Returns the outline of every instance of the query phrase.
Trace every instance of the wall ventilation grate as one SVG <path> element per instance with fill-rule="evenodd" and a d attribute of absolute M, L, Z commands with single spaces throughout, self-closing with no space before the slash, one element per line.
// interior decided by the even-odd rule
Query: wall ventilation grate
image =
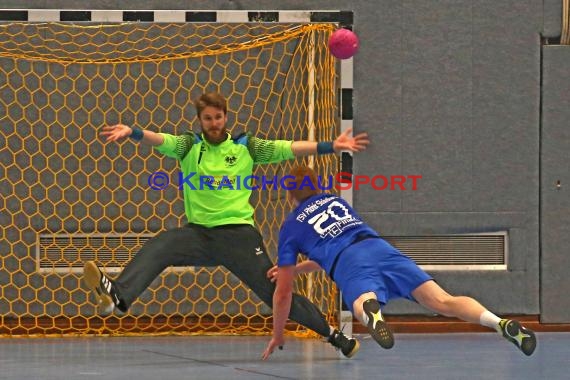
<path fill-rule="evenodd" d="M 506 232 L 480 234 L 411 236 L 385 236 L 384 238 L 401 251 L 412 258 L 425 270 L 507 270 L 508 236 Z M 39 272 L 72 272 L 81 270 L 85 261 L 93 260 L 110 272 L 119 271 L 131 259 L 147 240 L 153 236 L 149 234 L 40 234 L 36 247 L 37 268 Z M 176 268 L 175 270 L 187 270 L 187 268 Z"/>
<path fill-rule="evenodd" d="M 508 236 L 507 232 L 492 232 L 494 233 L 415 236 L 385 236 L 384 238 L 401 251 L 412 258 L 425 270 L 507 270 Z"/>

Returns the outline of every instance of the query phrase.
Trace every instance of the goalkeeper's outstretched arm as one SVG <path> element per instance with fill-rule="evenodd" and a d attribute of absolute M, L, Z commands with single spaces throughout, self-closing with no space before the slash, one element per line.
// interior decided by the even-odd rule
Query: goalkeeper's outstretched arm
<path fill-rule="evenodd" d="M 334 141 L 330 142 L 298 141 L 294 141 L 291 146 L 292 151 L 295 156 L 299 157 L 316 154 L 339 153 L 344 150 L 354 152 L 359 152 L 365 150 L 369 142 L 368 136 L 366 132 L 360 133 L 353 137 L 351 136 L 352 128 L 349 128 L 341 133 Z"/>
<path fill-rule="evenodd" d="M 121 124 L 118 124 L 110 126 L 104 126 L 100 135 L 106 137 L 106 142 L 119 141 L 123 140 L 125 138 L 130 137 L 134 140 L 140 142 L 153 146 L 161 145 L 164 141 L 164 137 L 160 134 L 146 130 Z"/>

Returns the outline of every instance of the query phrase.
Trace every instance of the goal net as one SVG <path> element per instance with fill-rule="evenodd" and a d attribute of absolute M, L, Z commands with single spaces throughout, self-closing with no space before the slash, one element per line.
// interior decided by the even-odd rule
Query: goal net
<path fill-rule="evenodd" d="M 84 261 L 93 260 L 113 276 L 131 259 L 146 240 L 158 232 L 187 223 L 177 183 L 177 163 L 154 152 L 151 148 L 129 142 L 105 144 L 99 133 L 103 125 L 121 123 L 178 135 L 191 128 L 199 132 L 192 100 L 204 92 L 217 91 L 228 97 L 228 127 L 234 135 L 247 131 L 264 138 L 332 140 L 340 131 L 338 112 L 338 78 L 334 59 L 327 52 L 326 42 L 334 24 L 232 23 L 179 23 L 66 24 L 67 23 L 10 23 L 0 25 L 0 166 L 2 182 L 0 189 L 0 335 L 105 334 L 113 335 L 190 333 L 259 334 L 271 331 L 271 310 L 225 268 L 169 268 L 161 274 L 124 315 L 99 316 L 92 298 L 80 279 Z M 279 225 L 290 208 L 282 189 L 255 190 L 251 200 L 256 210 L 255 218 L 273 261 L 275 257 Z M 295 290 L 311 299 L 332 322 L 337 319 L 338 303 L 334 284 L 323 274 L 299 277 Z M 335 155 L 305 158 L 321 175 L 334 175 L 339 169 Z M 259 167 L 254 174 L 269 178 L 287 173 L 293 162 Z M 172 183 L 159 191 L 148 186 L 151 173 L 166 172 Z M 299 336 L 310 333 L 293 323 L 288 329 Z"/>

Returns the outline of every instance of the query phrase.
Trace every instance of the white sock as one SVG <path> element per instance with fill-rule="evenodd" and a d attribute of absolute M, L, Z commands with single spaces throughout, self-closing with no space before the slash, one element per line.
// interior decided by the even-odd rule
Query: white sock
<path fill-rule="evenodd" d="M 334 332 L 335 329 L 331 326 L 329 326 L 330 331 L 329 336 L 332 336 Z"/>
<path fill-rule="evenodd" d="M 363 310 L 362 315 L 362 320 L 365 326 L 366 324 L 367 326 L 369 319 L 366 313 Z"/>
<path fill-rule="evenodd" d="M 502 319 L 489 311 L 487 310 L 481 314 L 480 319 L 480 324 L 487 327 L 492 328 L 500 332 L 499 323 Z"/>

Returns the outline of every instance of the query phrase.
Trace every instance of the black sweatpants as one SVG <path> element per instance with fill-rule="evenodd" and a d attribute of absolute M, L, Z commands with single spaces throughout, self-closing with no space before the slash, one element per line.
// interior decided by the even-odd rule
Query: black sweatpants
<path fill-rule="evenodd" d="M 114 282 L 123 308 L 128 308 L 162 271 L 169 266 L 224 266 L 243 282 L 264 302 L 271 307 L 275 285 L 266 277 L 266 273 L 273 265 L 267 253 L 261 236 L 255 227 L 247 224 L 230 225 L 208 228 L 194 224 L 189 224 L 185 226 L 165 231 L 148 240 L 141 249 L 129 263 Z M 320 310 L 305 297 L 294 293 L 289 318 L 325 337 L 330 335 L 329 326 Z"/>

